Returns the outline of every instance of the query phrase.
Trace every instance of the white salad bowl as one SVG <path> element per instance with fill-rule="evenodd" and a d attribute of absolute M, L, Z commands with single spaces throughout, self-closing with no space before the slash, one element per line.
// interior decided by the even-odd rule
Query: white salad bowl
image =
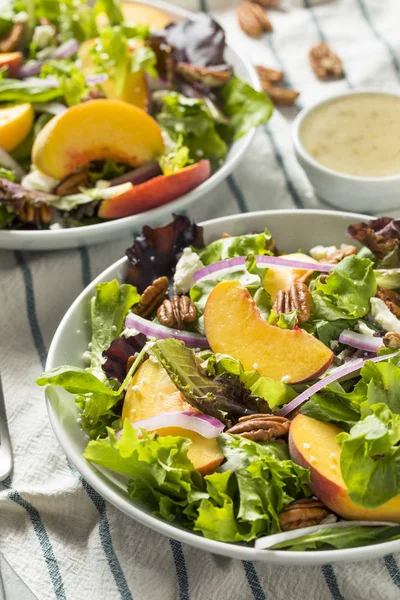
<path fill-rule="evenodd" d="M 241 138 L 232 144 L 222 165 L 210 178 L 188 193 L 175 200 L 157 208 L 132 216 L 96 224 L 65 229 L 29 231 L 0 230 L 0 249 L 41 250 L 55 250 L 94 244 L 117 238 L 125 233 L 131 234 L 145 224 L 158 223 L 168 218 L 171 213 L 182 210 L 207 194 L 228 176 L 242 158 L 254 137 L 255 127 Z M 233 68 L 234 73 L 257 90 L 261 90 L 259 79 L 253 67 L 247 60 L 228 45 L 225 54 L 226 60 Z M 177 7 L 172 7 L 166 2 L 155 0 L 148 1 L 144 0 L 140 3 L 158 7 L 176 19 L 185 18 L 196 19 L 196 14 Z"/>
<path fill-rule="evenodd" d="M 89 484 L 113 505 L 134 519 L 158 532 L 206 551 L 238 559 L 262 561 L 287 565 L 311 565 L 339 562 L 347 562 L 377 558 L 400 550 L 400 540 L 351 549 L 326 551 L 299 552 L 260 550 L 245 545 L 220 542 L 206 539 L 177 525 L 168 523 L 152 515 L 147 507 L 131 500 L 126 490 L 126 482 L 116 474 L 96 466 L 86 461 L 82 455 L 89 438 L 80 428 L 78 421 L 79 413 L 71 395 L 60 388 L 46 386 L 47 406 L 51 424 L 58 439 L 67 456 Z M 306 251 L 317 244 L 332 245 L 346 242 L 346 229 L 351 224 L 366 219 L 365 215 L 319 210 L 279 210 L 243 214 L 220 218 L 203 223 L 206 244 L 226 233 L 236 235 L 260 231 L 267 226 L 276 239 L 280 249 L 286 252 L 293 252 L 302 249 Z M 87 349 L 91 336 L 89 321 L 89 300 L 95 293 L 96 284 L 116 279 L 122 282 L 128 270 L 128 259 L 122 258 L 107 269 L 82 292 L 69 309 L 60 324 L 51 344 L 46 365 L 46 370 L 65 364 L 85 367 L 82 356 Z"/>

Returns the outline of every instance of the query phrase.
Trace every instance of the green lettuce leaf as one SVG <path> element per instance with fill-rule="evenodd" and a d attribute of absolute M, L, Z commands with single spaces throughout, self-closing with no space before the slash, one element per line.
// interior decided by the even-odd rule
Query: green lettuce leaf
<path fill-rule="evenodd" d="M 226 459 L 239 462 L 240 466 L 233 475 L 230 471 L 222 473 L 215 473 L 205 477 L 209 497 L 201 501 L 194 529 L 202 532 L 205 537 L 229 542 L 248 541 L 260 536 L 280 531 L 278 515 L 290 502 L 308 495 L 309 471 L 296 465 L 290 460 L 281 460 L 274 444 L 264 443 L 256 443 L 241 437 L 222 434 L 217 438 Z"/>
<path fill-rule="evenodd" d="M 342 476 L 347 486 L 350 498 L 357 504 L 366 508 L 377 508 L 400 493 L 400 448 L 398 444 L 400 440 L 400 415 L 393 413 L 385 404 L 381 403 L 370 407 L 370 414 L 353 426 L 349 433 L 344 432 L 338 435 L 336 439 L 341 446 L 341 456 L 340 463 Z"/>
<path fill-rule="evenodd" d="M 191 505 L 198 502 L 207 496 L 201 476 L 194 468 L 187 456 L 187 451 L 191 442 L 187 438 L 180 437 L 149 435 L 144 429 L 140 438 L 136 429 L 132 427 L 129 421 L 125 420 L 121 438 L 117 438 L 112 430 L 108 428 L 108 438 L 89 442 L 83 456 L 89 461 L 116 472 L 129 479 L 128 490 L 132 498 L 141 501 L 151 508 L 157 516 L 172 522 L 177 516 L 186 519 L 191 510 Z"/>
<path fill-rule="evenodd" d="M 362 259 L 353 255 L 346 258 L 336 265 L 323 284 L 317 279 L 316 289 L 313 293 L 313 308 L 312 319 L 319 319 L 331 321 L 363 318 L 370 310 L 370 298 L 376 295 L 376 284 L 372 262 L 368 259 Z"/>
<path fill-rule="evenodd" d="M 327 346 L 331 348 L 331 343 L 337 341 L 341 333 L 345 330 L 351 330 L 355 328 L 356 321 L 339 319 L 340 320 L 330 321 L 318 319 L 319 320 L 310 320 L 301 327 L 316 337 Z"/>
<path fill-rule="evenodd" d="M 119 337 L 124 327 L 125 318 L 130 308 L 139 301 L 140 297 L 135 287 L 128 284 L 120 284 L 115 280 L 108 283 L 101 283 L 96 286 L 96 294 L 91 301 L 91 315 L 92 337 L 90 372 L 94 374 L 101 379 L 106 378 L 102 368 L 103 359 L 102 354 L 111 344 L 113 340 Z"/>
<path fill-rule="evenodd" d="M 390 410 L 397 414 L 400 414 L 400 369 L 394 362 L 390 361 L 378 363 L 373 363 L 372 361 L 368 361 L 361 370 L 361 376 L 364 382 L 368 382 L 367 392 L 365 396 L 367 406 L 372 406 L 379 403 L 384 403 L 388 406 Z"/>
<path fill-rule="evenodd" d="M 107 73 L 114 82 L 115 91 L 117 95 L 121 95 L 125 86 L 126 80 L 130 70 L 131 58 L 128 45 L 128 40 L 120 26 L 108 27 L 101 30 L 99 37 L 96 38 L 94 43 L 90 50 L 90 56 L 96 71 L 102 73 Z"/>
<path fill-rule="evenodd" d="M 86 83 L 84 74 L 81 69 L 76 66 L 71 60 L 51 60 L 42 66 L 41 76 L 46 77 L 55 77 L 58 81 L 63 95 L 67 105 L 70 106 L 81 103 L 82 99 L 87 95 L 89 88 Z"/>
<path fill-rule="evenodd" d="M 190 151 L 188 147 L 183 144 L 183 137 L 179 135 L 173 148 L 167 151 L 164 155 L 160 157 L 159 162 L 161 168 L 164 175 L 169 175 L 176 172 L 181 170 L 186 166 L 192 163 L 193 161 L 190 157 Z"/>
<path fill-rule="evenodd" d="M 231 119 L 229 125 L 233 130 L 233 139 L 238 139 L 247 133 L 251 128 L 260 126 L 268 121 L 272 115 L 273 111 L 273 105 L 269 97 L 262 92 L 259 92 L 243 81 L 234 76 L 222 89 L 223 105 L 223 113 Z"/>
<path fill-rule="evenodd" d="M 209 244 L 203 249 L 199 251 L 199 255 L 204 265 L 208 265 L 220 261 L 239 256 L 258 255 L 264 255 L 269 254 L 275 249 L 275 242 L 267 228 L 262 233 L 228 237 L 219 239 Z"/>
<path fill-rule="evenodd" d="M 136 72 L 141 71 L 150 75 L 154 79 L 156 79 L 158 75 L 156 68 L 157 62 L 157 58 L 155 53 L 153 49 L 148 46 L 139 46 L 135 51 L 131 53 L 131 66 L 130 68 L 132 72 Z"/>
<path fill-rule="evenodd" d="M 124 18 L 121 9 L 119 0 L 96 0 L 94 6 L 94 10 L 96 15 L 101 14 L 105 14 L 108 18 L 109 24 L 112 26 L 117 26 L 123 24 Z"/>
<path fill-rule="evenodd" d="M 277 314 L 274 310 L 271 310 L 268 320 L 268 324 L 274 325 L 282 329 L 292 329 L 296 326 L 297 320 L 297 310 L 293 310 L 292 312 L 284 313 Z"/>
<path fill-rule="evenodd" d="M 4 228 L 13 220 L 15 216 L 15 212 L 13 212 L 11 208 L 7 206 L 0 203 L 0 229 Z"/>
<path fill-rule="evenodd" d="M 27 102 L 34 103 L 44 103 L 63 97 L 63 92 L 61 87 L 49 87 L 49 84 L 39 78 L 32 78 L 25 80 L 21 80 L 5 78 L 0 80 L 0 102 L 4 102 L 23 103 Z"/>
<path fill-rule="evenodd" d="M 236 377 L 250 390 L 252 394 L 264 399 L 268 404 L 271 409 L 285 404 L 295 398 L 297 394 L 293 388 L 281 381 L 266 377 L 261 376 L 257 370 L 246 371 L 238 360 L 225 354 L 211 354 L 203 364 L 212 377 L 227 373 Z"/>
<path fill-rule="evenodd" d="M 341 385 L 337 382 L 330 384 L 317 394 L 314 394 L 306 404 L 302 407 L 302 414 L 318 420 L 333 423 L 347 430 L 356 423 L 358 422 L 361 416 L 361 405 L 366 399 L 367 386 L 364 381 L 359 381 L 351 392 L 346 392 Z"/>
<path fill-rule="evenodd" d="M 160 113 L 155 117 L 161 126 L 166 131 L 173 141 L 177 141 L 180 137 L 182 140 L 182 144 L 188 148 L 190 152 L 190 158 L 197 163 L 201 158 L 207 158 L 216 160 L 224 158 L 227 153 L 228 147 L 224 140 L 220 137 L 216 129 L 214 121 L 208 109 L 203 100 L 194 98 L 188 98 L 172 90 L 171 92 L 163 96 L 163 102 Z"/>
<path fill-rule="evenodd" d="M 400 525 L 398 526 L 367 527 L 361 526 L 352 526 L 340 528 L 330 527 L 325 527 L 313 533 L 301 536 L 297 538 L 278 543 L 271 547 L 270 550 L 302 551 L 319 549 L 323 550 L 332 548 L 339 549 L 358 547 L 395 540 L 400 538 Z"/>

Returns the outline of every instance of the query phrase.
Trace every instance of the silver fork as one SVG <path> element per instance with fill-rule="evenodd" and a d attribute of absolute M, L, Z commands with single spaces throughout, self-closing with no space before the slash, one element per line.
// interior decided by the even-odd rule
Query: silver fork
<path fill-rule="evenodd" d="M 12 458 L 12 452 L 6 414 L 4 397 L 0 376 L 0 481 L 3 481 L 11 472 L 13 463 Z"/>

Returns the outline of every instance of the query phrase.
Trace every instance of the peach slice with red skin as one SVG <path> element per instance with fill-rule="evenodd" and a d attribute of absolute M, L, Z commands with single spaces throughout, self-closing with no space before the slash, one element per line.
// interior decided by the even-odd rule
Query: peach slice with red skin
<path fill-rule="evenodd" d="M 324 344 L 308 333 L 298 328 L 287 330 L 267 324 L 262 318 L 259 310 L 247 289 L 235 281 L 220 282 L 210 294 L 205 307 L 204 322 L 207 339 L 213 351 L 229 355 L 239 360 L 247 371 L 255 369 L 262 375 L 279 380 L 283 378 L 292 384 L 316 378 L 328 368 L 333 358 L 333 353 Z"/>
<path fill-rule="evenodd" d="M 9 75 L 12 76 L 14 75 L 23 62 L 23 54 L 20 52 L 11 52 L 7 53 L 0 53 L 0 68 L 7 67 Z"/>
<path fill-rule="evenodd" d="M 98 211 L 99 218 L 114 219 L 128 216 L 143 212 L 157 207 L 172 201 L 195 188 L 208 178 L 211 172 L 210 163 L 208 160 L 202 160 L 197 163 L 184 168 L 177 172 L 169 175 L 161 175 L 141 184 L 134 186 L 125 192 L 102 201 Z"/>
<path fill-rule="evenodd" d="M 35 139 L 32 152 L 32 161 L 37 168 L 44 173 L 57 179 L 62 179 L 70 173 L 94 160 L 112 159 L 134 167 L 154 159 L 162 153 L 164 148 L 160 127 L 156 121 L 143 110 L 126 102 L 108 99 L 100 99 L 83 103 L 70 108 L 62 114 L 50 120 Z"/>
<path fill-rule="evenodd" d="M 133 423 L 167 412 L 195 410 L 184 400 L 182 395 L 176 387 L 163 367 L 158 363 L 153 364 L 150 360 L 146 360 L 135 373 L 129 384 L 125 397 L 122 415 L 122 423 L 126 419 Z M 223 460 L 223 455 L 215 438 L 208 439 L 195 432 L 177 427 L 164 427 L 156 430 L 157 434 L 161 436 L 181 436 L 190 439 L 191 443 L 188 450 L 188 457 L 198 471 L 204 475 L 213 472 Z"/>
<path fill-rule="evenodd" d="M 340 459 L 341 449 L 335 438 L 342 430 L 334 425 L 316 420 L 305 415 L 299 414 L 292 421 L 289 434 L 289 444 L 290 456 L 294 462 L 305 468 L 309 468 L 311 473 L 311 488 L 313 493 L 329 508 L 340 516 L 350 520 L 376 520 L 400 522 L 400 494 L 379 507 L 372 509 L 362 507 L 353 502 L 348 495 L 347 488 L 342 476 L 340 468 Z"/>

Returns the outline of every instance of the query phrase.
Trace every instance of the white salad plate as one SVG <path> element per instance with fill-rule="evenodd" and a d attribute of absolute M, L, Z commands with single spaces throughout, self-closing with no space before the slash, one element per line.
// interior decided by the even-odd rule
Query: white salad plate
<path fill-rule="evenodd" d="M 117 238 L 124 234 L 132 234 L 145 224 L 159 223 L 168 218 L 172 212 L 179 212 L 207 194 L 229 175 L 244 155 L 255 134 L 255 127 L 232 144 L 222 166 L 207 180 L 188 193 L 175 200 L 157 208 L 136 215 L 97 224 L 65 229 L 28 231 L 0 230 L 0 249 L 39 250 L 56 250 L 94 244 Z M 234 73 L 257 90 L 261 90 L 259 79 L 251 64 L 228 44 L 225 54 L 227 63 L 232 65 Z M 185 18 L 197 19 L 197 14 L 171 5 L 163 1 L 144 1 L 140 3 L 159 8 L 176 19 Z"/>
<path fill-rule="evenodd" d="M 89 440 L 87 435 L 81 430 L 78 421 L 79 413 L 72 396 L 63 390 L 49 385 L 45 389 L 48 412 L 52 427 L 66 455 L 88 483 L 113 505 L 135 520 L 158 532 L 203 550 L 233 558 L 247 560 L 258 560 L 277 564 L 310 566 L 318 564 L 356 561 L 377 558 L 400 550 L 400 540 L 351 549 L 301 552 L 260 550 L 245 545 L 220 542 L 206 539 L 177 525 L 166 522 L 152 515 L 148 508 L 130 499 L 126 490 L 126 482 L 118 475 L 87 462 L 82 455 Z M 302 248 L 305 252 L 317 244 L 336 245 L 346 242 L 346 229 L 351 224 L 369 218 L 359 214 L 316 210 L 277 210 L 236 215 L 203 222 L 206 244 L 226 233 L 236 235 L 260 231 L 267 226 L 277 241 L 278 247 L 285 252 L 295 252 Z M 89 300 L 95 293 L 96 284 L 116 279 L 123 283 L 128 267 L 128 258 L 122 258 L 99 275 L 76 299 L 60 323 L 51 344 L 46 365 L 47 370 L 66 364 L 84 367 L 83 354 L 87 349 L 91 336 L 89 321 Z"/>

